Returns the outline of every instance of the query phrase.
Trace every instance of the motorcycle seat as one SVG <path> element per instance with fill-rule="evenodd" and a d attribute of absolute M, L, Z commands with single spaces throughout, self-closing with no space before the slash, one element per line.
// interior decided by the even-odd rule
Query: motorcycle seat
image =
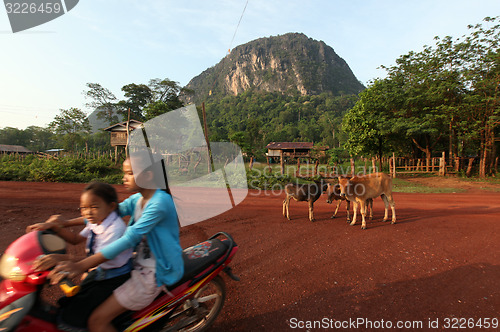
<path fill-rule="evenodd" d="M 225 242 L 218 239 L 211 239 L 188 248 L 184 249 L 182 254 L 184 262 L 184 274 L 180 281 L 178 281 L 175 285 L 169 286 L 169 289 L 173 289 L 179 285 L 182 284 L 191 279 L 206 269 L 227 252 L 228 246 Z"/>

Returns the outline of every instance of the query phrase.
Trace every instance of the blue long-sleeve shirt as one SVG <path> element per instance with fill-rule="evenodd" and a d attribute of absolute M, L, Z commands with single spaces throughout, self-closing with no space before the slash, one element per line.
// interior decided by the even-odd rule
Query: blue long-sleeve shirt
<path fill-rule="evenodd" d="M 165 285 L 169 286 L 177 282 L 182 276 L 184 272 L 184 266 L 182 256 L 182 249 L 180 245 L 178 219 L 174 203 L 172 197 L 162 190 L 157 190 L 147 203 L 143 211 L 141 216 L 138 220 L 134 220 L 134 212 L 138 200 L 142 197 L 140 193 L 134 194 L 119 204 L 119 211 L 121 216 L 130 216 L 129 225 L 122 237 L 102 249 L 101 252 L 106 259 L 112 259 L 125 250 L 129 248 L 135 248 L 144 236 L 146 236 L 148 244 L 156 259 L 156 278 L 158 286 Z"/>

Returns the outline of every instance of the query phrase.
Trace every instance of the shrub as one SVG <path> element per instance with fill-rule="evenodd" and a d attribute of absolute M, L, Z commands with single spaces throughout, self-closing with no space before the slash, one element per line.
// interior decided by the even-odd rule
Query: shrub
<path fill-rule="evenodd" d="M 9 181 L 26 181 L 49 182 L 89 182 L 97 179 L 111 183 L 121 183 L 122 174 L 121 167 L 119 167 L 109 158 L 101 157 L 94 159 L 89 159 L 72 156 L 63 156 L 58 159 L 52 158 L 42 158 L 33 155 L 22 158 L 18 156 L 3 156 L 0 160 L 0 180 Z"/>

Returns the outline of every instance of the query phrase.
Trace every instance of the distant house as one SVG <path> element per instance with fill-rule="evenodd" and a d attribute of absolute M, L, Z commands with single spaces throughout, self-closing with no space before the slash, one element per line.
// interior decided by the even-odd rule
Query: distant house
<path fill-rule="evenodd" d="M 117 123 L 108 127 L 103 129 L 103 130 L 107 131 L 111 133 L 111 146 L 115 146 L 115 160 L 118 160 L 118 147 L 120 146 L 127 147 L 127 141 L 128 137 L 127 132 L 127 121 L 122 121 L 124 122 Z M 130 120 L 128 131 L 132 131 L 142 125 L 142 122 L 135 120 Z M 127 151 L 124 152 L 127 153 Z"/>
<path fill-rule="evenodd" d="M 328 150 L 328 146 L 318 147 L 314 147 L 313 142 L 270 142 L 266 147 L 268 151 L 266 155 L 269 164 L 270 161 L 275 158 L 279 158 L 281 166 L 281 175 L 284 171 L 284 167 L 285 159 L 297 159 L 297 163 L 300 163 L 300 158 L 306 158 L 309 160 L 314 156 L 310 153 L 313 150 L 320 153 L 320 155 L 324 155 L 326 150 Z M 316 153 L 315 158 L 318 156 Z"/>
<path fill-rule="evenodd" d="M 268 151 L 266 154 L 267 157 L 278 157 L 283 158 L 281 157 L 302 158 L 310 158 L 310 151 L 314 145 L 312 142 L 270 142 L 266 147 Z"/>
<path fill-rule="evenodd" d="M 126 146 L 127 142 L 127 121 L 117 123 L 108 127 L 103 129 L 103 130 L 111 132 L 111 146 L 117 147 L 118 146 Z M 142 125 L 142 122 L 135 120 L 130 120 L 129 130 L 132 131 Z"/>
<path fill-rule="evenodd" d="M 9 154 L 13 153 L 24 154 L 29 154 L 34 152 L 26 148 L 22 146 L 18 145 L 8 145 L 0 144 L 0 153 L 4 153 Z"/>

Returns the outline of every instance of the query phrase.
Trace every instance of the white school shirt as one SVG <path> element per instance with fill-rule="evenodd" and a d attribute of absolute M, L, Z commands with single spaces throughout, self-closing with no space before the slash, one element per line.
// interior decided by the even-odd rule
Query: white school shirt
<path fill-rule="evenodd" d="M 86 221 L 86 226 L 79 234 L 82 236 L 87 238 L 86 247 L 88 249 L 91 237 L 91 230 L 96 234 L 93 247 L 94 253 L 99 252 L 104 247 L 121 237 L 125 231 L 126 225 L 122 219 L 121 219 L 116 211 L 114 211 L 105 218 L 101 224 L 96 224 Z M 114 258 L 99 265 L 103 269 L 111 269 L 120 267 L 127 263 L 132 256 L 133 249 L 127 249 Z"/>

